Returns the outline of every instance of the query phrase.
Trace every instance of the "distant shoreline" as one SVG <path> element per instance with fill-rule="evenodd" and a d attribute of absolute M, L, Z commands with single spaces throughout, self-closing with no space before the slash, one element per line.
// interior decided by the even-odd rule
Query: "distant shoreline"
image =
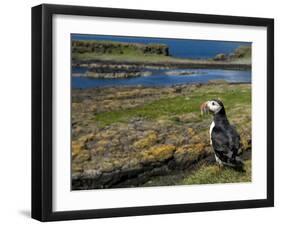
<path fill-rule="evenodd" d="M 211 69 L 213 68 L 218 69 L 249 70 L 251 69 L 251 47 L 245 46 L 241 46 L 235 49 L 233 53 L 229 54 L 224 53 L 220 53 L 211 58 L 202 59 L 180 58 L 170 55 L 169 46 L 161 44 L 150 44 L 130 43 L 120 42 L 98 41 L 79 41 L 72 41 L 72 66 L 78 66 L 83 65 L 89 68 L 101 68 L 104 70 L 106 66 L 114 69 L 120 67 L 131 69 L 155 68 L 156 69 L 184 69 L 182 68 Z"/>
<path fill-rule="evenodd" d="M 81 66 L 82 67 L 92 67 L 92 65 L 101 66 L 105 66 L 120 65 L 120 64 L 125 65 L 131 67 L 145 68 L 164 69 L 218 69 L 241 70 L 251 70 L 251 64 L 246 63 L 232 62 L 223 62 L 203 60 L 166 60 L 154 62 L 138 61 L 127 61 L 121 60 L 123 61 L 111 60 L 86 60 L 84 61 L 73 61 L 72 64 L 73 67 Z"/>
<path fill-rule="evenodd" d="M 151 75 L 150 70 L 158 70 L 165 69 L 169 70 L 178 69 L 213 69 L 236 70 L 244 71 L 251 70 L 251 49 L 248 47 L 242 46 L 236 49 L 233 53 L 229 54 L 220 53 L 212 58 L 201 59 L 177 58 L 169 54 L 169 48 L 167 45 L 153 44 L 123 43 L 88 41 L 72 41 L 72 67 L 83 67 L 87 68 L 87 72 L 82 76 L 96 78 L 114 79 L 115 78 L 128 78 Z M 191 73 L 188 73 L 177 74 L 180 75 L 187 75 Z"/>
<path fill-rule="evenodd" d="M 127 89 L 144 89 L 148 88 L 155 89 L 163 89 L 188 87 L 190 86 L 191 87 L 197 86 L 199 87 L 203 86 L 222 85 L 250 85 L 253 83 L 249 82 L 228 82 L 224 80 L 215 80 L 204 83 L 200 82 L 196 83 L 178 84 L 168 85 L 161 85 L 157 86 L 153 85 L 149 86 L 143 85 L 121 85 L 123 86 L 117 85 L 112 85 L 96 87 L 78 88 L 71 87 L 73 88 L 71 89 L 77 91 L 82 90 L 86 91 L 87 90 L 98 89 L 102 90 L 103 89 L 114 89 L 118 90 Z"/>

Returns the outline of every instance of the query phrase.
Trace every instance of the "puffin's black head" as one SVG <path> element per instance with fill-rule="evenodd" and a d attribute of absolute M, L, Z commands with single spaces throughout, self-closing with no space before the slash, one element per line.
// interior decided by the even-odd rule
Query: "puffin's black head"
<path fill-rule="evenodd" d="M 207 101 L 201 105 L 201 114 L 208 112 L 211 112 L 213 114 L 225 114 L 225 111 L 224 106 L 221 100 L 216 99 L 212 99 L 214 100 Z"/>

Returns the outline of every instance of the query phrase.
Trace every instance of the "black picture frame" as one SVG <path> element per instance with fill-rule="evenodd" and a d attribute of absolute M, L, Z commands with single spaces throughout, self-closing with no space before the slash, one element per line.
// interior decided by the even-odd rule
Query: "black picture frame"
<path fill-rule="evenodd" d="M 274 206 L 274 19 L 230 16 L 196 14 L 169 12 L 136 10 L 126 9 L 55 5 L 43 4 L 32 8 L 32 218 L 43 221 L 71 220 L 75 219 L 98 218 L 130 216 L 141 215 L 203 211 L 236 209 L 265 207 L 270 207 Z M 169 21 L 173 21 L 235 25 L 242 25 L 263 27 L 267 27 L 267 140 L 267 199 L 218 202 L 187 204 L 175 204 L 154 206 L 84 210 L 79 210 L 56 212 L 52 211 L 52 134 L 52 113 L 53 107 L 52 80 L 52 18 L 54 14 L 92 16 L 116 18 L 126 18 Z"/>

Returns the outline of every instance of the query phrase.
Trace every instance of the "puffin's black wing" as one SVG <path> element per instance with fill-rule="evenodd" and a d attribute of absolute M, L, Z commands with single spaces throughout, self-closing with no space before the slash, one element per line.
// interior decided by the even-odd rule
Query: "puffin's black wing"
<path fill-rule="evenodd" d="M 236 158 L 238 154 L 238 152 L 240 148 L 240 137 L 235 128 L 230 125 L 226 126 L 228 127 L 219 127 L 215 126 L 212 131 L 211 137 L 212 141 L 212 145 L 216 155 L 222 162 L 228 164 L 232 165 L 236 165 L 238 159 Z"/>

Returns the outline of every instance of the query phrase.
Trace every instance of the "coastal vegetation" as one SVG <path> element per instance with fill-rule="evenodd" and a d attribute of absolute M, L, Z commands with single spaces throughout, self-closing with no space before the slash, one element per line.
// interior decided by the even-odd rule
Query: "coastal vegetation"
<path fill-rule="evenodd" d="M 145 186 L 155 186 L 226 183 L 251 182 L 251 88 L 251 84 L 241 83 L 229 83 L 223 80 L 215 80 L 215 78 L 222 79 L 226 77 L 212 74 L 207 70 L 199 69 L 221 69 L 211 71 L 217 73 L 224 69 L 241 70 L 244 77 L 244 69 L 249 77 L 251 66 L 251 46 L 240 46 L 231 53 L 220 53 L 210 58 L 198 59 L 179 58 L 172 56 L 168 45 L 151 43 L 145 44 L 139 43 L 89 40 L 73 40 L 71 48 L 72 54 L 72 68 L 83 68 L 82 72 L 72 73 L 74 80 L 92 82 L 98 81 L 106 87 L 98 86 L 94 88 L 73 88 L 71 94 L 72 152 L 72 190 Z M 215 160 L 213 151 L 210 145 L 209 132 L 212 115 L 200 115 L 200 104 L 211 99 L 221 99 L 225 106 L 228 118 L 235 127 L 241 136 L 242 152 L 241 158 L 245 161 L 245 172 L 238 172 L 231 168 L 218 166 Z M 153 77 L 133 79 L 140 76 L 154 76 L 157 70 L 161 72 L 161 77 L 168 80 L 167 86 L 152 86 L 138 85 L 123 86 L 119 85 L 109 86 L 110 82 L 142 80 L 146 80 Z M 204 84 L 199 83 L 189 84 L 182 82 L 171 85 L 173 79 L 186 80 L 195 78 L 199 74 L 205 73 L 213 79 Z M 225 74 L 234 77 L 240 74 L 229 70 Z M 91 79 L 76 78 L 83 76 Z"/>
<path fill-rule="evenodd" d="M 174 75 L 178 76 L 181 75 L 186 76 L 184 75 L 189 75 L 200 74 L 198 73 L 202 74 L 203 72 L 194 71 L 186 70 L 182 69 L 184 70 L 174 70 L 166 71 L 165 74 L 168 75 Z"/>
<path fill-rule="evenodd" d="M 216 55 L 213 59 L 215 61 L 223 61 L 240 63 L 249 64 L 251 63 L 251 46 L 241 46 L 237 48 L 236 48 L 233 53 L 227 54 L 221 53 Z"/>
<path fill-rule="evenodd" d="M 249 70 L 251 67 L 251 46 L 240 46 L 231 54 L 220 53 L 213 58 L 205 59 L 197 59 L 177 58 L 169 54 L 169 46 L 162 44 L 152 44 L 130 43 L 122 42 L 100 41 L 91 40 L 93 41 L 74 40 L 72 43 L 72 66 L 80 66 L 88 68 L 88 73 L 83 76 L 88 76 L 94 78 L 126 78 L 146 75 L 147 77 L 149 69 L 180 69 L 195 68 L 222 69 Z M 183 75 L 189 75 L 189 73 L 184 73 Z M 141 72 L 146 71 L 145 74 Z"/>
<path fill-rule="evenodd" d="M 80 90 L 76 89 L 72 91 L 72 188 L 76 190 L 82 189 L 103 188 L 191 184 L 251 182 L 251 84 L 212 83 L 204 85 L 197 84 L 191 85 L 182 85 L 170 87 L 116 87 L 89 89 Z M 199 107 L 202 102 L 214 98 L 221 98 L 225 105 L 229 119 L 236 127 L 241 136 L 243 151 L 242 157 L 245 161 L 246 173 L 238 172 L 230 168 L 221 168 L 217 166 L 209 142 L 209 136 L 208 132 L 212 115 L 201 117 Z"/>
<path fill-rule="evenodd" d="M 131 43 L 122 42 L 100 41 L 93 40 L 89 41 L 79 41 L 73 40 L 72 43 L 72 52 L 81 54 L 86 53 L 92 53 L 98 55 L 106 54 L 119 55 L 157 55 L 168 56 L 169 54 L 169 50 L 167 45 L 163 44 L 153 44 Z"/>

